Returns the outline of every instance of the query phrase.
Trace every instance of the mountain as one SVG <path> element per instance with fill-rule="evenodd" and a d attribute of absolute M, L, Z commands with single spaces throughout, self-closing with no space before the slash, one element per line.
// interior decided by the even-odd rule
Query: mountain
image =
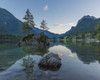
<path fill-rule="evenodd" d="M 21 21 L 19 20 L 15 17 L 8 11 L 2 8 L 0 8 L 0 33 L 4 33 L 15 34 L 19 33 L 19 30 L 22 28 Z"/>
<path fill-rule="evenodd" d="M 58 38 L 62 36 L 62 33 L 61 35 L 59 34 L 55 34 L 51 32 L 47 31 L 44 31 L 38 28 L 34 27 L 33 31 L 31 32 L 35 33 L 39 33 L 44 32 L 44 34 L 48 36 L 49 38 L 53 38 L 54 37 Z"/>
<path fill-rule="evenodd" d="M 84 33 L 96 32 L 96 28 L 98 23 L 100 23 L 100 18 L 96 18 L 92 16 L 86 15 L 88 16 L 83 16 L 78 22 L 76 26 L 73 26 L 70 30 L 63 34 L 59 35 L 60 34 L 55 34 L 51 32 L 47 31 L 45 31 L 44 30 L 45 35 L 46 35 L 50 38 L 56 37 L 57 38 L 71 34 L 77 34 L 85 32 Z M 19 34 L 22 29 L 22 22 L 19 20 L 12 14 L 8 11 L 6 9 L 0 8 L 0 35 L 1 33 L 4 34 L 12 34 L 16 35 Z M 34 27 L 32 33 L 38 33 L 43 32 L 43 30 L 42 30 L 38 28 Z"/>
<path fill-rule="evenodd" d="M 97 24 L 100 23 L 100 18 L 96 18 L 92 16 L 86 15 L 88 16 L 83 16 L 78 22 L 76 26 L 71 28 L 68 32 L 65 33 L 65 35 L 73 34 L 86 33 L 96 32 Z"/>
<path fill-rule="evenodd" d="M 0 9 L 0 33 L 5 34 L 12 34 L 16 35 L 19 34 L 19 33 L 22 29 L 22 22 L 15 17 L 15 16 L 5 9 L 1 8 Z M 51 33 L 53 32 L 45 31 L 44 32 L 49 38 L 57 37 L 55 38 L 57 38 L 61 36 L 62 35 Z M 38 33 L 43 32 L 41 29 L 34 27 L 33 31 L 31 32 L 35 33 L 33 32 Z"/>

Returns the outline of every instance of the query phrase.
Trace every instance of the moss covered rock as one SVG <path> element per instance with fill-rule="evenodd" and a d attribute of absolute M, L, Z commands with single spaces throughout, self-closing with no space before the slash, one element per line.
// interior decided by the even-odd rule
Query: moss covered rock
<path fill-rule="evenodd" d="M 44 35 L 43 31 L 42 33 L 34 34 L 30 34 L 26 36 L 23 37 L 21 41 L 20 41 L 18 45 L 21 46 L 27 45 L 38 46 L 45 46 L 49 45 L 48 37 L 45 35 Z"/>

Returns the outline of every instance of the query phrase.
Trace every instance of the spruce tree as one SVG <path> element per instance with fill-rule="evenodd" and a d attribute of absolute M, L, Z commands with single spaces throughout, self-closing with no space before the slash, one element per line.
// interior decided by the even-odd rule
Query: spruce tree
<path fill-rule="evenodd" d="M 47 25 L 46 21 L 43 19 L 41 23 L 40 29 L 41 28 L 44 30 L 48 30 L 49 28 L 45 25 Z"/>
<path fill-rule="evenodd" d="M 34 20 L 34 18 L 32 14 L 30 13 L 29 9 L 27 9 L 25 17 L 23 19 L 26 21 L 24 22 L 23 23 L 23 32 L 28 32 L 28 34 L 29 34 L 31 30 L 32 30 L 35 25 L 33 18 Z"/>

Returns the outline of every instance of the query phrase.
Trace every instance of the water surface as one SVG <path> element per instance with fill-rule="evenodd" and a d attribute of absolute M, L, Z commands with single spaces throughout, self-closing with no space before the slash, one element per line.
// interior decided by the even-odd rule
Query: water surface
<path fill-rule="evenodd" d="M 38 47 L 34 47 L 30 46 L 24 47 L 19 48 L 16 44 L 6 43 L 0 44 L 0 80 L 100 80 L 100 48 L 100 44 L 94 43 L 74 42 L 76 43 L 68 42 L 51 42 L 50 45 L 50 47 L 41 47 L 43 48 Z M 50 70 L 42 68 L 41 69 L 38 65 L 39 60 L 48 52 L 52 52 L 59 55 L 62 60 L 62 66 L 58 69 L 54 70 Z M 34 66 L 30 69 L 23 65 L 24 60 L 23 62 L 24 57 L 26 60 L 28 57 L 34 61 Z"/>

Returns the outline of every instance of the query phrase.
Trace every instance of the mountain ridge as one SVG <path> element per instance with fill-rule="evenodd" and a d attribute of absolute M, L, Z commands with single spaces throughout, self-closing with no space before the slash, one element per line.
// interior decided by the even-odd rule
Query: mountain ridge
<path fill-rule="evenodd" d="M 13 35 L 21 34 L 19 35 L 23 34 L 19 32 L 22 31 L 22 21 L 21 21 L 18 19 L 11 13 L 5 9 L 1 8 L 0 9 L 0 33 L 3 34 L 15 34 Z M 61 36 L 62 35 L 51 33 L 53 32 L 45 31 L 43 32 L 50 38 L 56 37 L 57 38 Z M 32 32 L 33 34 L 35 29 L 35 33 L 39 33 L 44 31 L 38 28 L 34 27 Z"/>
<path fill-rule="evenodd" d="M 65 36 L 68 35 L 73 34 L 71 35 L 82 33 L 87 33 L 96 32 L 97 24 L 100 23 L 100 18 L 96 18 L 93 16 L 86 15 L 88 16 L 84 16 L 78 21 L 76 26 L 72 28 L 64 34 Z"/>
<path fill-rule="evenodd" d="M 46 35 L 50 38 L 56 37 L 57 38 L 72 34 L 72 35 L 75 34 L 83 33 L 84 32 L 85 33 L 96 32 L 96 28 L 98 23 L 100 23 L 100 18 L 96 18 L 93 16 L 85 15 L 87 16 L 83 16 L 80 20 L 79 19 L 76 26 L 72 26 L 72 28 L 70 30 L 63 34 L 56 34 L 49 31 L 45 31 L 44 30 L 45 35 Z M 11 13 L 5 9 L 1 8 L 0 9 L 0 33 L 3 34 L 15 34 L 13 35 L 21 34 L 19 35 L 23 34 L 19 32 L 22 30 L 22 21 L 21 21 L 18 19 Z M 36 27 L 35 26 L 31 32 L 32 33 L 39 33 L 44 31 L 42 30 L 40 29 Z"/>
<path fill-rule="evenodd" d="M 0 8 L 0 33 L 8 33 L 13 34 L 11 33 L 15 34 L 18 33 L 18 30 L 21 29 L 21 21 L 19 20 L 8 11 L 6 9 Z"/>

